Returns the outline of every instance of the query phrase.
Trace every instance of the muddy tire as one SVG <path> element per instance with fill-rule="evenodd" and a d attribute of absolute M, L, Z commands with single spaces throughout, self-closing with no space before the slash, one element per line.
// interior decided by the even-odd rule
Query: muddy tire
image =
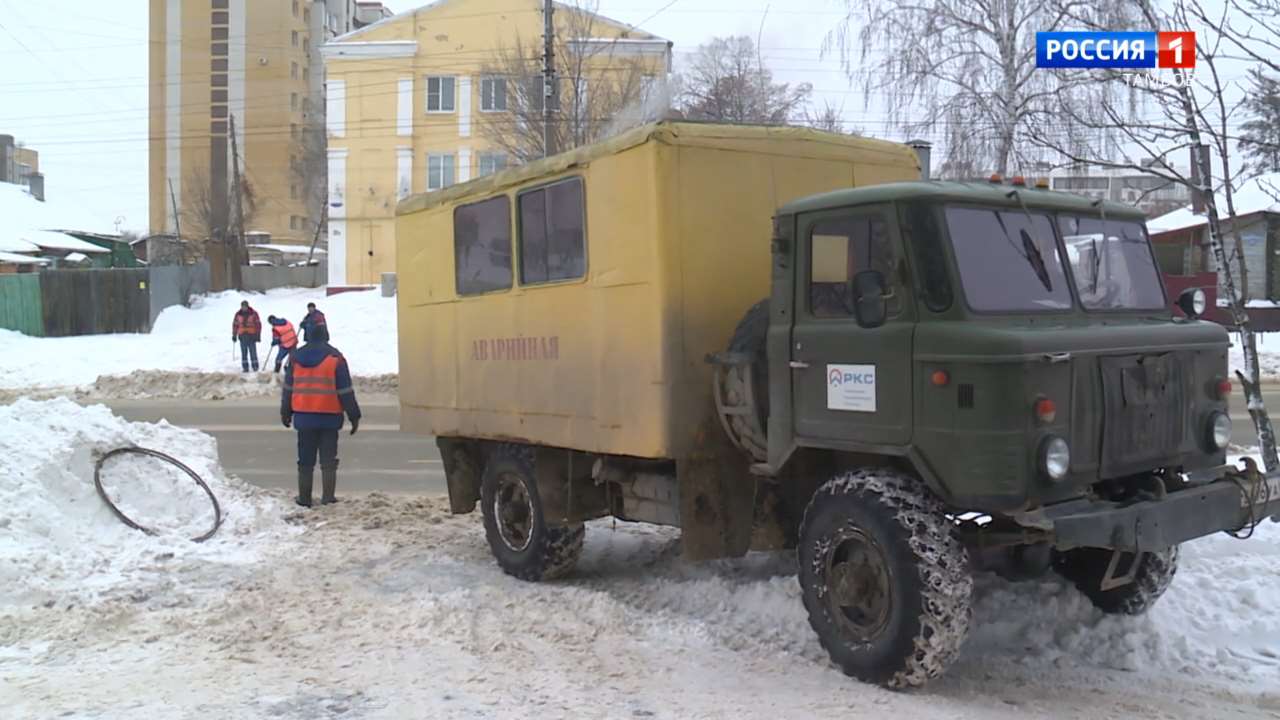
<path fill-rule="evenodd" d="M 1141 554 L 1136 561 L 1140 563 L 1133 582 L 1105 591 L 1101 589 L 1101 582 L 1107 571 L 1112 557 L 1112 550 L 1096 548 L 1081 548 L 1054 554 L 1053 567 L 1058 574 L 1072 583 L 1099 609 L 1108 614 L 1142 615 L 1163 595 L 1172 582 L 1178 566 L 1178 546 L 1162 551 Z M 1127 574 L 1127 566 L 1121 565 L 1118 569 L 1120 574 Z M 1122 556 L 1122 563 L 1127 562 L 1132 556 Z"/>
<path fill-rule="evenodd" d="M 527 581 L 541 581 L 563 577 L 571 571 L 581 555 L 585 531 L 582 523 L 566 526 L 549 526 L 544 519 L 534 474 L 534 449 L 517 445 L 503 445 L 495 450 L 486 463 L 481 484 L 481 502 L 486 536 L 492 552 L 499 565 L 508 574 Z"/>
<path fill-rule="evenodd" d="M 833 662 L 851 677 L 893 688 L 917 687 L 942 674 L 957 658 L 970 626 L 973 583 L 966 550 L 955 534 L 942 506 L 917 479 L 891 471 L 865 470 L 843 473 L 825 483 L 812 498 L 803 516 L 798 551 L 800 585 L 810 623 Z"/>

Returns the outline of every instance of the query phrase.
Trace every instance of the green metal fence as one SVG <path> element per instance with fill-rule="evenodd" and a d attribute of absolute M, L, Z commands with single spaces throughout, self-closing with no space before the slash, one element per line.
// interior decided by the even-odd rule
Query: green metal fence
<path fill-rule="evenodd" d="M 39 274 L 34 273 L 0 274 L 0 328 L 14 330 L 32 336 L 44 336 L 43 307 Z"/>

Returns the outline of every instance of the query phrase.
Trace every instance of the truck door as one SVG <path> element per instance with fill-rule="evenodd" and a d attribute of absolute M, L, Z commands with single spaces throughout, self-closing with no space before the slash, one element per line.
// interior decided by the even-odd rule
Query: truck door
<path fill-rule="evenodd" d="M 843 444 L 905 445 L 911 440 L 914 311 L 907 288 L 903 286 L 902 247 L 895 216 L 889 204 L 817 212 L 799 217 L 797 227 L 796 299 L 790 361 L 795 432 L 800 443 L 839 447 Z M 875 269 L 882 273 L 892 296 L 887 302 L 887 321 L 879 327 L 861 327 L 856 319 L 850 279 L 858 272 Z"/>

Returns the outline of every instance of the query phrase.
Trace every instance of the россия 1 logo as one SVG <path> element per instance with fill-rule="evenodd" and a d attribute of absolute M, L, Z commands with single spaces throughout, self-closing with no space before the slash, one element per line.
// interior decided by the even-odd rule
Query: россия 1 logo
<path fill-rule="evenodd" d="M 1195 32 L 1108 32 L 1056 31 L 1052 32 L 1037 32 L 1036 64 L 1038 68 L 1101 68 L 1124 69 L 1177 68 L 1186 69 L 1195 68 Z"/>

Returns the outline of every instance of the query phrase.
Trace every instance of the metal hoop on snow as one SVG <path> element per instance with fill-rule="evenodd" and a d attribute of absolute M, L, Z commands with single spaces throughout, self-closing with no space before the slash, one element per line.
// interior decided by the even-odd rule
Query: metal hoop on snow
<path fill-rule="evenodd" d="M 194 542 L 199 543 L 210 539 L 219 529 L 223 519 L 221 509 L 216 496 L 202 478 L 187 466 L 173 457 L 158 451 L 135 446 L 128 446 L 111 450 L 98 458 L 94 471 L 94 483 L 98 494 L 117 517 L 127 526 L 153 536 L 158 534 L 152 529 L 141 525 L 126 515 L 111 501 L 102 484 L 100 476 L 102 467 L 108 459 L 118 455 L 134 454 L 153 457 L 172 464 L 187 474 L 208 496 L 213 506 L 215 519 L 211 529 L 198 537 L 190 538 Z"/>

